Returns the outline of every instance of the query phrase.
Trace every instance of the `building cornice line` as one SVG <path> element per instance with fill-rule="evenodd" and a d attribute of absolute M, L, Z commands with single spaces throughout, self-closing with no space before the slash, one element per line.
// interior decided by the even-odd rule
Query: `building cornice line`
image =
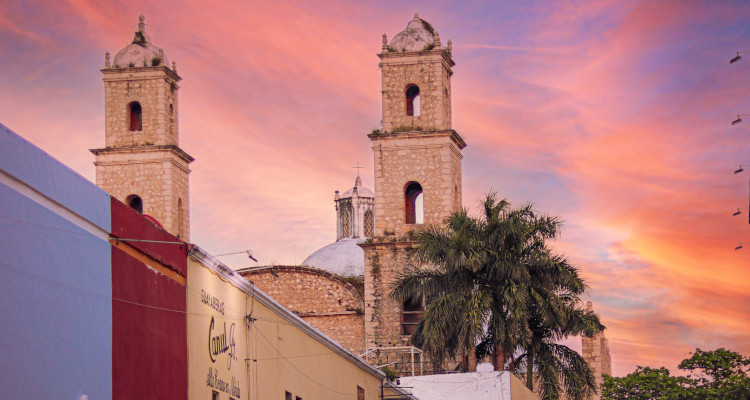
<path fill-rule="evenodd" d="M 179 157 L 188 163 L 194 162 L 194 158 L 188 154 L 177 145 L 146 145 L 142 146 L 129 146 L 109 147 L 93 149 L 88 150 L 96 156 L 111 154 L 134 153 L 165 152 L 169 152 Z"/>

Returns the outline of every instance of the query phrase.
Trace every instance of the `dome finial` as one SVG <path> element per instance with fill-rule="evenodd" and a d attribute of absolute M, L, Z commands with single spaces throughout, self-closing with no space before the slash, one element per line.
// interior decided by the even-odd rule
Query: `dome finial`
<path fill-rule="evenodd" d="M 139 32 L 144 33 L 145 31 L 145 17 L 142 13 L 140 16 L 139 14 L 139 21 L 138 28 Z"/>
<path fill-rule="evenodd" d="M 414 14 L 414 19 L 417 20 L 419 19 L 419 14 L 417 13 Z"/>
<path fill-rule="evenodd" d="M 173 72 L 177 73 L 177 70 L 176 61 L 173 60 L 172 64 L 172 68 Z"/>

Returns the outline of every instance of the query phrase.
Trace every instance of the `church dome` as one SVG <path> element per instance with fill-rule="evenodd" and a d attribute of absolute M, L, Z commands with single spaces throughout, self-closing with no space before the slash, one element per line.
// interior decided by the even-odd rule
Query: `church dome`
<path fill-rule="evenodd" d="M 389 50 L 397 52 L 418 52 L 432 49 L 435 43 L 434 37 L 436 32 L 432 26 L 426 21 L 420 18 L 418 14 L 414 14 L 414 19 L 409 22 L 405 30 L 397 34 L 391 41 L 389 45 Z"/>
<path fill-rule="evenodd" d="M 333 273 L 342 276 L 364 276 L 364 250 L 357 245 L 366 239 L 344 239 L 330 244 L 318 250 L 304 260 L 300 265 L 313 267 Z"/>
<path fill-rule="evenodd" d="M 349 189 L 343 193 L 340 197 L 341 199 L 353 197 L 353 193 L 356 191 L 359 197 L 375 198 L 374 192 L 367 188 L 362 185 L 361 179 L 358 175 L 355 181 L 355 186 Z"/>
<path fill-rule="evenodd" d="M 115 56 L 113 62 L 114 68 L 147 67 L 162 65 L 168 65 L 167 59 L 162 49 L 152 44 L 150 37 L 146 34 L 145 29 L 144 16 L 140 14 L 139 18 L 138 31 L 136 31 L 133 41 L 118 52 Z"/>

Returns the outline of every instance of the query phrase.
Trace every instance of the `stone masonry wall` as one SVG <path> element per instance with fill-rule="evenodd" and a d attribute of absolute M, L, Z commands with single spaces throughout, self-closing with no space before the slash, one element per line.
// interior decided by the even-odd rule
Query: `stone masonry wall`
<path fill-rule="evenodd" d="M 434 50 L 417 53 L 384 53 L 380 55 L 381 59 L 383 103 L 383 131 L 388 132 L 403 130 L 451 130 L 450 91 L 451 61 L 444 50 Z M 407 116 L 406 111 L 406 87 L 411 84 L 419 86 L 420 94 L 421 112 L 419 116 Z"/>
<path fill-rule="evenodd" d="M 96 156 L 96 177 L 97 185 L 124 203 L 129 195 L 137 195 L 142 198 L 144 214 L 152 216 L 169 232 L 179 236 L 183 240 L 189 240 L 189 199 L 188 178 L 189 170 L 186 162 L 169 150 L 160 150 L 151 147 L 136 151 L 105 151 Z M 181 200 L 182 207 L 178 206 Z"/>
<path fill-rule="evenodd" d="M 611 375 L 611 361 L 608 342 L 603 332 L 599 332 L 590 337 L 582 335 L 582 356 L 589 366 L 595 378 L 597 389 L 596 395 L 592 396 L 590 400 L 597 400 L 601 398 L 601 394 L 600 389 L 603 382 L 603 374 Z M 587 302 L 587 310 L 593 310 L 592 301 Z"/>
<path fill-rule="evenodd" d="M 355 354 L 361 354 L 364 350 L 364 326 L 362 312 L 363 302 L 358 289 L 350 283 L 335 275 L 312 267 L 294 266 L 273 266 L 273 270 L 279 277 L 274 277 L 268 268 L 254 271 L 242 272 L 243 276 L 253 282 L 254 285 L 272 297 L 281 304 L 336 341 Z"/>
<path fill-rule="evenodd" d="M 146 68 L 104 69 L 105 97 L 105 147 L 113 147 L 147 145 L 179 145 L 178 129 L 177 86 L 178 76 L 165 67 L 148 67 Z M 130 131 L 129 122 L 129 104 L 134 101 L 139 102 L 142 108 L 142 131 Z"/>
<path fill-rule="evenodd" d="M 421 185 L 423 192 L 424 224 L 441 224 L 448 215 L 461 207 L 461 161 L 462 157 L 451 132 L 413 132 L 390 136 L 370 136 L 373 141 L 376 198 L 375 209 L 375 236 L 382 236 L 388 233 L 402 234 L 413 226 L 405 224 L 405 200 L 404 193 L 407 183 L 414 181 Z"/>
<path fill-rule="evenodd" d="M 364 301 L 365 334 L 367 341 L 367 348 L 402 346 L 410 346 L 410 335 L 402 335 L 401 324 L 401 304 L 389 297 L 391 288 L 398 275 L 403 271 L 408 262 L 407 251 L 411 246 L 411 242 L 399 241 L 394 241 L 383 243 L 365 243 L 360 245 L 365 251 L 365 276 L 364 283 L 365 303 Z"/>

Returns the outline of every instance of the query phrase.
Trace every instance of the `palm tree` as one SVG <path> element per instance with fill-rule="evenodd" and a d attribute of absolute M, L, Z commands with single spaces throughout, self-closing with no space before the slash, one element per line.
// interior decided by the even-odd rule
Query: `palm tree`
<path fill-rule="evenodd" d="M 571 334 L 602 327 L 596 317 L 578 308 L 578 297 L 586 288 L 576 269 L 546 247 L 545 241 L 556 237 L 561 223 L 557 218 L 537 215 L 530 204 L 512 210 L 506 200 L 497 201 L 495 193 L 489 193 L 482 203 L 482 217 L 472 219 L 464 209 L 446 219 L 444 227 L 429 227 L 415 235 L 414 261 L 430 266 L 425 268 L 408 267 L 393 286 L 392 297 L 399 300 L 422 297 L 426 305 L 424 315 L 411 340 L 438 361 L 468 353 L 471 371 L 475 354 L 490 355 L 496 369 L 503 369 L 508 359 L 508 368 L 518 370 L 526 365 L 527 383 L 533 388 L 534 370 L 543 383 L 541 387 L 545 398 L 556 398 L 560 387 L 559 375 L 571 395 L 593 388 L 593 378 L 585 362 L 571 350 L 554 342 Z M 521 354 L 511 360 L 513 354 Z"/>

